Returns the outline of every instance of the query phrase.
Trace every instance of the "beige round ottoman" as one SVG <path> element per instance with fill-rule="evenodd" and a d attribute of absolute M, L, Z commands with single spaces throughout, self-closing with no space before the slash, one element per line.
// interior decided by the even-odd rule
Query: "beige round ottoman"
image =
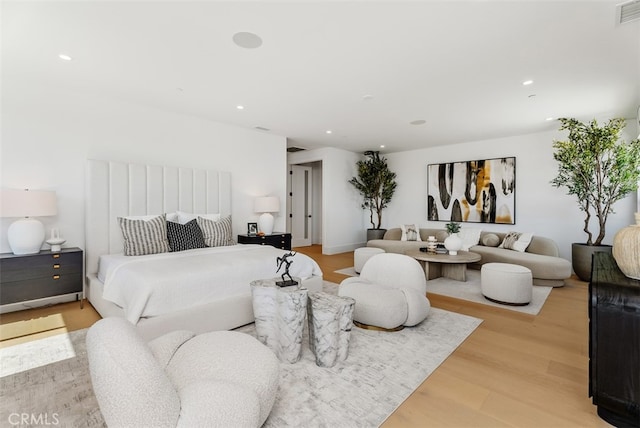
<path fill-rule="evenodd" d="M 354 252 L 354 269 L 356 273 L 360 273 L 365 263 L 372 257 L 377 254 L 386 253 L 383 249 L 372 247 L 363 247 L 357 248 Z"/>
<path fill-rule="evenodd" d="M 488 263 L 481 266 L 481 288 L 483 296 L 489 300 L 502 304 L 513 305 L 526 305 L 530 303 L 532 298 L 532 273 L 528 268 L 518 265 L 502 263 Z"/>

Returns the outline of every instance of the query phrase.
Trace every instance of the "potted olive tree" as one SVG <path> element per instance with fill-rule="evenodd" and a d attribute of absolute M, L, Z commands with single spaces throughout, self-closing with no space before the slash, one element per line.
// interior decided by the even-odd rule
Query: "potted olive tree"
<path fill-rule="evenodd" d="M 358 176 L 348 181 L 360 192 L 363 198 L 362 209 L 368 209 L 370 213 L 370 220 L 372 228 L 367 230 L 367 240 L 376 239 L 381 239 L 387 229 L 381 229 L 382 215 L 382 210 L 387 207 L 395 191 L 397 184 L 395 180 L 396 174 L 388 169 L 386 158 L 380 156 L 378 151 L 368 151 L 364 153 L 367 159 L 358 161 L 357 166 Z"/>
<path fill-rule="evenodd" d="M 583 230 L 587 235 L 586 243 L 572 243 L 572 262 L 574 271 L 584 281 L 589 281 L 591 272 L 591 255 L 597 251 L 611 251 L 611 246 L 602 244 L 606 231 L 606 223 L 615 203 L 636 189 L 640 173 L 640 140 L 636 139 L 628 143 L 620 140 L 619 134 L 626 124 L 624 118 L 615 118 L 600 127 L 595 119 L 588 123 L 582 123 L 572 118 L 562 118 L 560 130 L 569 130 L 567 141 L 554 141 L 554 158 L 558 163 L 558 175 L 550 182 L 556 187 L 566 187 L 568 195 L 575 195 L 580 209 L 585 215 Z M 592 215 L 596 217 L 598 225 L 598 233 L 595 238 L 590 228 Z"/>

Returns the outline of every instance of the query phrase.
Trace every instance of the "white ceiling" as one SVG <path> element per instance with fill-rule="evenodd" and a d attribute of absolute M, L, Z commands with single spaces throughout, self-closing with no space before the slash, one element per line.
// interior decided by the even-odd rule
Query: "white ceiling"
<path fill-rule="evenodd" d="M 331 146 L 359 152 L 385 145 L 384 153 L 556 129 L 558 124 L 547 117 L 607 118 L 621 116 L 634 119 L 640 100 L 640 21 L 616 25 L 616 1 L 478 1 L 284 2 L 86 1 L 2 2 L 2 83 L 41 81 L 76 90 L 102 92 L 136 103 L 250 128 L 260 126 L 289 139 L 289 145 L 310 148 Z M 264 41 L 259 49 L 243 49 L 234 44 L 231 37 L 240 30 L 255 33 Z M 66 62 L 57 57 L 62 52 L 74 58 Z M 426 120 L 424 125 L 410 125 L 414 120 Z M 521 82 L 531 79 L 535 83 L 524 87 Z"/>

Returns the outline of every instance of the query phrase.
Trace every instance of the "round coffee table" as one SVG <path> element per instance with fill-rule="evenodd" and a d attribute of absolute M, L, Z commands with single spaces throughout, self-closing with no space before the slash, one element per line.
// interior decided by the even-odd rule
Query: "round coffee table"
<path fill-rule="evenodd" d="M 457 255 L 439 254 L 432 254 L 416 250 L 406 252 L 407 255 L 419 261 L 423 266 L 427 280 L 434 279 L 440 277 L 445 277 L 460 281 L 466 281 L 466 274 L 467 264 L 480 261 L 482 257 L 476 253 L 465 251 L 458 251 Z"/>

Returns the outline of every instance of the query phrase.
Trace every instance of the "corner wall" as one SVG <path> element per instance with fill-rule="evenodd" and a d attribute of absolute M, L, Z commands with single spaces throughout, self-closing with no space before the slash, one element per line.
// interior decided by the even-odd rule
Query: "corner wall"
<path fill-rule="evenodd" d="M 58 200 L 58 216 L 41 218 L 47 231 L 55 226 L 67 241 L 64 246 L 84 247 L 84 209 L 85 165 L 88 158 L 219 170 L 231 172 L 233 234 L 246 233 L 247 222 L 257 222 L 258 215 L 253 212 L 253 201 L 256 196 L 270 195 L 279 196 L 281 201 L 281 215 L 276 217 L 275 230 L 284 230 L 286 182 L 286 138 L 197 118 L 128 103 L 117 99 L 29 82 L 28 86 L 3 84 L 2 105 L 1 186 L 9 188 L 55 189 Z M 4 218 L 0 220 L 0 252 L 11 252 L 6 237 L 7 227 L 16 219 Z"/>
<path fill-rule="evenodd" d="M 553 140 L 566 138 L 565 134 L 555 131 L 496 139 L 396 153 L 386 155 L 390 169 L 397 173 L 398 187 L 390 205 L 384 212 L 384 228 L 398 227 L 402 224 L 416 223 L 421 227 L 444 228 L 445 221 L 427 221 L 426 196 L 427 164 L 516 156 L 516 202 L 515 225 L 497 225 L 478 223 L 463 223 L 462 227 L 505 232 L 512 231 L 531 232 L 554 239 L 557 243 L 562 257 L 571 260 L 571 242 L 586 242 L 586 235 L 583 231 L 584 214 L 579 210 L 575 197 L 566 195 L 566 189 L 553 187 L 549 182 L 557 175 L 557 164 L 553 157 Z M 604 244 L 611 244 L 616 232 L 620 229 L 634 223 L 637 195 L 634 193 L 614 206 L 616 213 L 609 216 Z M 623 138 L 627 141 L 634 139 L 638 129 L 630 121 L 624 131 Z M 593 222 L 592 232 L 597 229 L 597 223 Z"/>

